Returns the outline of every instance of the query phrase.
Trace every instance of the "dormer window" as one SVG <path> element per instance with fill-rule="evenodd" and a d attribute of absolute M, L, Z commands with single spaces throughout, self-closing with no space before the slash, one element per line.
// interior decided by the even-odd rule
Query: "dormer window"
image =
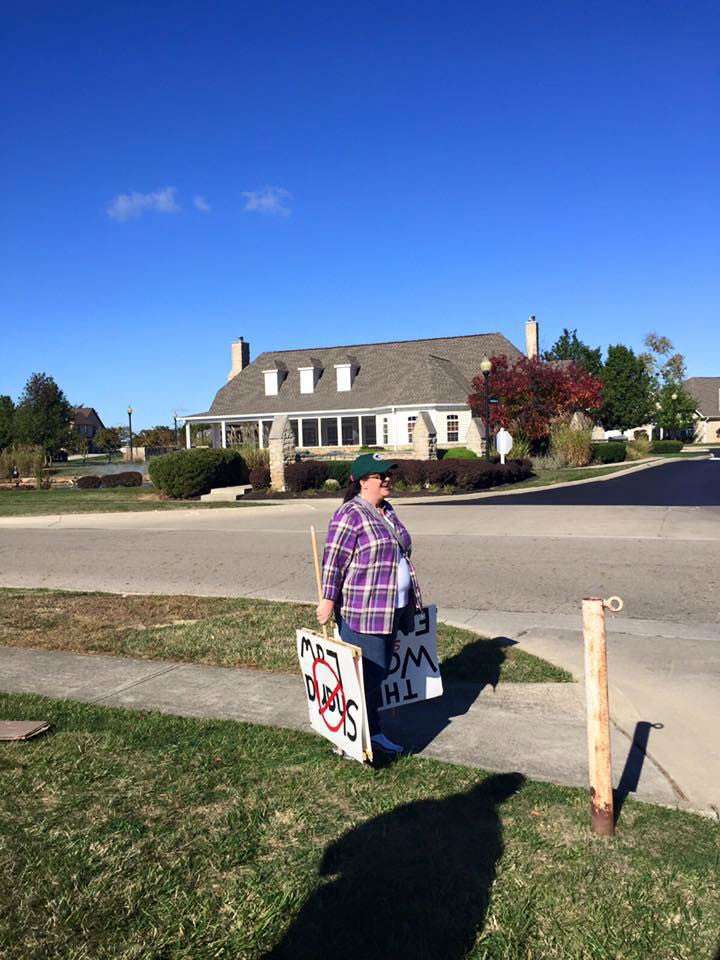
<path fill-rule="evenodd" d="M 287 369 L 283 363 L 276 361 L 274 366 L 269 369 L 263 371 L 265 392 L 265 396 L 277 396 L 281 385 L 287 374 Z"/>
<path fill-rule="evenodd" d="M 314 393 L 315 387 L 322 373 L 322 366 L 319 360 L 311 359 L 311 366 L 299 367 L 298 369 L 300 376 L 300 394 L 310 394 Z"/>
<path fill-rule="evenodd" d="M 335 365 L 336 375 L 336 384 L 338 392 L 347 392 L 351 390 L 353 382 L 359 368 L 358 362 L 349 356 L 346 361 Z"/>

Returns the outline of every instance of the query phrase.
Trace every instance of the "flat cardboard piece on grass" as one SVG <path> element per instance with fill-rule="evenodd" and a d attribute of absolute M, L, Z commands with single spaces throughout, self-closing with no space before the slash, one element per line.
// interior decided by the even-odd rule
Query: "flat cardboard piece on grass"
<path fill-rule="evenodd" d="M 0 741 L 8 741 L 27 740 L 48 730 L 50 725 L 48 721 L 0 721 Z"/>

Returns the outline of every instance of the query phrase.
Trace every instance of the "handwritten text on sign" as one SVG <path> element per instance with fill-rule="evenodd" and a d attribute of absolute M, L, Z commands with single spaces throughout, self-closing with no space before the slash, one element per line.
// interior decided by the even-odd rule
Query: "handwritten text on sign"
<path fill-rule="evenodd" d="M 359 673 L 360 660 L 355 658 L 347 645 L 324 639 L 311 631 L 297 630 L 297 650 L 305 685 L 310 721 L 314 730 L 328 739 L 344 752 L 363 762 L 363 731 L 365 704 L 361 677 Z"/>
<path fill-rule="evenodd" d="M 432 604 L 415 613 L 414 630 L 409 634 L 399 633 L 390 665 L 390 671 L 382 687 L 382 704 L 380 710 L 441 696 L 443 691 L 437 652 L 437 607 Z"/>

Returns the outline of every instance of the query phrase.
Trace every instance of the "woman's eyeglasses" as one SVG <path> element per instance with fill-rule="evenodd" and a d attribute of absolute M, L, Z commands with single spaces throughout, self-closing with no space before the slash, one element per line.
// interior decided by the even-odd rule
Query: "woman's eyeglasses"
<path fill-rule="evenodd" d="M 382 481 L 386 480 L 391 479 L 391 475 L 388 473 L 379 474 L 377 473 L 374 473 L 366 475 L 366 479 L 378 479 Z"/>

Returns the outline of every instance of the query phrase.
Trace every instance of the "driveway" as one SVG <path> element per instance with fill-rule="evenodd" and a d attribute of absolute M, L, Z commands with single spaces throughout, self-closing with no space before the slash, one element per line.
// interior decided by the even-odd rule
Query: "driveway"
<path fill-rule="evenodd" d="M 508 505 L 532 504 L 546 506 L 656 506 L 679 507 L 720 507 L 720 457 L 712 460 L 694 460 L 672 461 L 655 468 L 641 471 L 616 478 L 606 479 L 599 478 L 597 482 L 566 486 L 536 492 L 518 493 L 511 496 L 478 498 L 474 503 L 485 506 L 499 504 Z M 442 501 L 449 504 L 454 501 Z"/>

